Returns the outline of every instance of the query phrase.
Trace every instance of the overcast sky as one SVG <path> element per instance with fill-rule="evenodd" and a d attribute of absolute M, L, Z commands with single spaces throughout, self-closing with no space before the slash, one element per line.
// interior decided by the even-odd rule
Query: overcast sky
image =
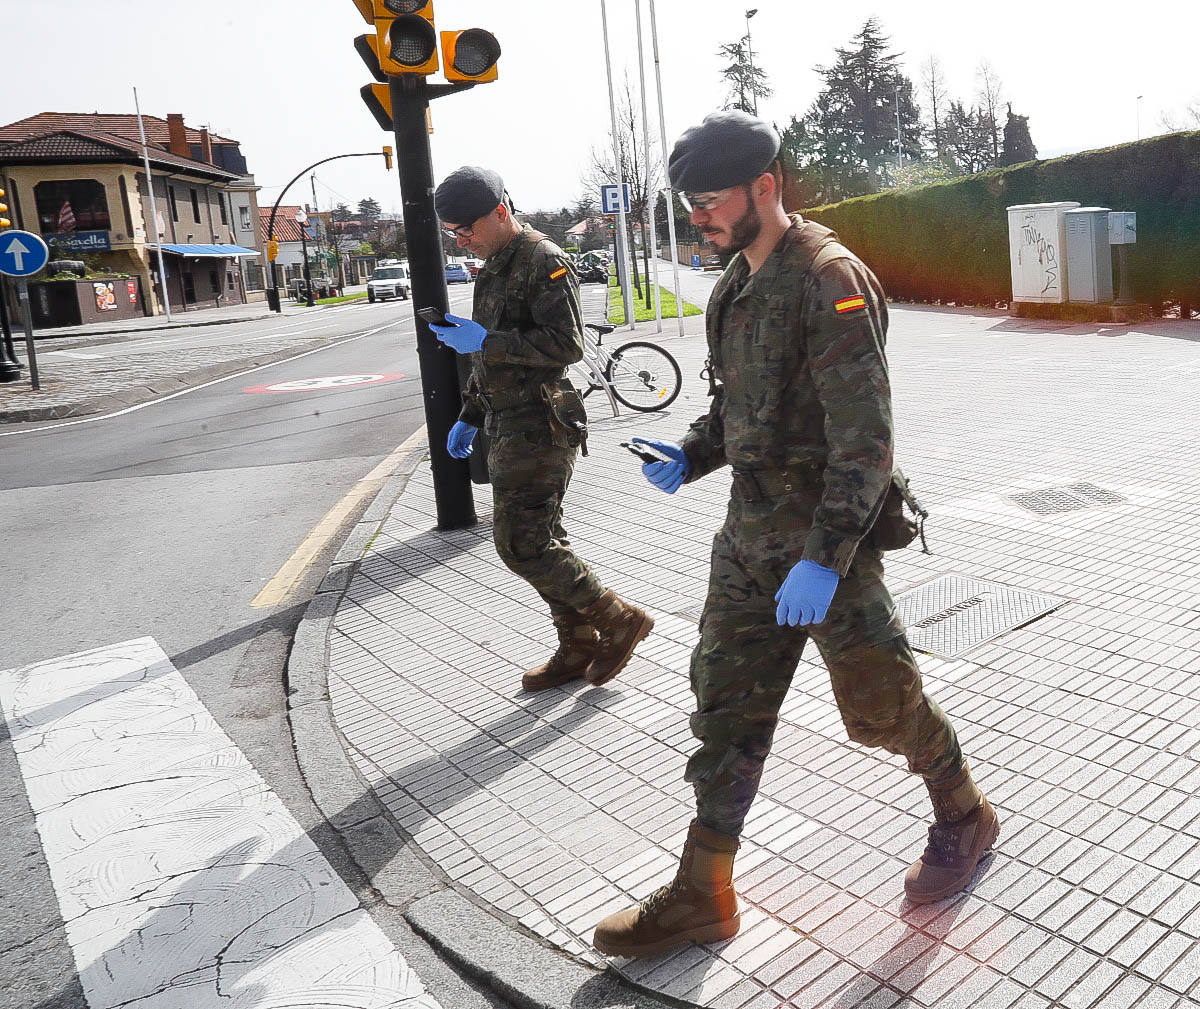
<path fill-rule="evenodd" d="M 166 0 L 103 0 L 100 17 L 95 0 L 0 0 L 7 27 L 0 120 L 8 122 L 39 112 L 133 112 L 131 85 L 138 85 L 143 111 L 165 117 L 170 111 L 240 142 L 268 206 L 291 176 L 313 161 L 336 153 L 374 149 L 391 140 L 375 126 L 357 92 L 370 79 L 351 42 L 367 28 L 350 0 L 211 0 L 203 4 Z M 983 5 L 937 0 L 884 4 L 850 0 L 821 5 L 785 0 L 755 0 L 758 12 L 750 23 L 756 64 L 765 70 L 776 93 L 759 110 L 781 126 L 807 109 L 821 86 L 813 67 L 832 62 L 834 47 L 846 45 L 868 17 L 877 16 L 919 93 L 922 63 L 936 54 L 951 94 L 973 102 L 979 61 L 990 61 L 1015 112 L 1029 116 L 1032 136 L 1042 158 L 1135 140 L 1139 94 L 1142 137 L 1162 132 L 1162 115 L 1183 119 L 1186 105 L 1200 101 L 1200 76 L 1187 49 L 1200 35 L 1198 4 L 1157 0 L 1119 4 L 1019 0 Z M 581 194 L 594 149 L 608 143 L 609 112 L 599 0 L 435 0 L 438 29 L 481 27 L 494 31 L 503 46 L 499 81 L 434 102 L 432 143 L 436 179 L 463 164 L 483 164 L 500 171 L 520 209 L 559 209 Z M 725 101 L 716 48 L 745 34 L 744 6 L 703 0 L 656 0 L 667 141 Z M 386 210 L 399 210 L 398 181 L 375 162 L 360 158 L 317 169 L 319 206 L 374 196 Z M 615 79 L 638 83 L 634 0 L 607 0 Z M 654 136 L 657 122 L 647 2 L 643 0 L 648 95 Z M 307 178 L 289 194 L 288 202 L 312 201 Z"/>

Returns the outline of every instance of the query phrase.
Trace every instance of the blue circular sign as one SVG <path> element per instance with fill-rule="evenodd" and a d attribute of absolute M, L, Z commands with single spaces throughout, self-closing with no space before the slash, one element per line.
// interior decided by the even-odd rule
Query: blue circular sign
<path fill-rule="evenodd" d="M 49 249 L 41 237 L 30 232 L 15 230 L 0 231 L 0 273 L 15 277 L 27 277 L 36 274 L 45 267 L 49 259 Z"/>

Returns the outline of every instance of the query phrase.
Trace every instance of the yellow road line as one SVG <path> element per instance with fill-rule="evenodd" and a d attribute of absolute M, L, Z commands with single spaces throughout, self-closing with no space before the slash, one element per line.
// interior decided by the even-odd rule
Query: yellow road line
<path fill-rule="evenodd" d="M 249 605 L 255 608 L 273 607 L 285 603 L 301 584 L 311 564 L 337 534 L 347 520 L 365 500 L 369 500 L 380 491 L 403 457 L 425 438 L 425 429 L 423 425 L 356 484 L 337 504 L 326 513 L 291 556 Z"/>

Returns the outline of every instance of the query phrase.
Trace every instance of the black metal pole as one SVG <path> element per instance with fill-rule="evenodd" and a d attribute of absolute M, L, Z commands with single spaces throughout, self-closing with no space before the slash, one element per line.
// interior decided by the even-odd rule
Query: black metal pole
<path fill-rule="evenodd" d="M 302 245 L 303 275 L 305 280 L 306 294 L 306 303 L 308 307 L 313 307 L 315 303 L 313 294 L 310 268 L 307 250 L 306 237 L 306 222 L 300 225 Z"/>
<path fill-rule="evenodd" d="M 21 376 L 21 366 L 16 357 L 12 337 L 7 302 L 7 280 L 0 276 L 0 331 L 2 335 L 0 342 L 0 383 L 18 381 Z"/>
<path fill-rule="evenodd" d="M 418 308 L 433 307 L 447 312 L 448 302 L 439 227 L 433 200 L 434 189 L 427 121 L 429 97 L 440 92 L 426 86 L 423 76 L 407 74 L 389 78 L 389 83 L 414 306 Z M 467 462 L 451 458 L 446 449 L 446 439 L 461 410 L 461 396 L 455 352 L 438 341 L 422 318 L 416 317 L 417 346 L 433 478 L 438 529 L 445 530 L 469 527 L 477 522 Z"/>

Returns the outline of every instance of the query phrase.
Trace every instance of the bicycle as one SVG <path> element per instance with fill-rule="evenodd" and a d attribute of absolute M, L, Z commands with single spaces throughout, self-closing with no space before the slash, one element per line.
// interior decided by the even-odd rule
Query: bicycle
<path fill-rule="evenodd" d="M 584 398 L 594 391 L 605 391 L 615 416 L 619 414 L 618 403 L 638 412 L 652 412 L 666 409 L 681 392 L 682 376 L 680 366 L 672 355 L 658 345 L 644 341 L 630 341 L 611 351 L 602 346 L 603 337 L 615 331 L 616 326 L 586 323 L 584 333 L 584 357 L 576 366 L 587 377 L 587 386 L 581 391 Z"/>

